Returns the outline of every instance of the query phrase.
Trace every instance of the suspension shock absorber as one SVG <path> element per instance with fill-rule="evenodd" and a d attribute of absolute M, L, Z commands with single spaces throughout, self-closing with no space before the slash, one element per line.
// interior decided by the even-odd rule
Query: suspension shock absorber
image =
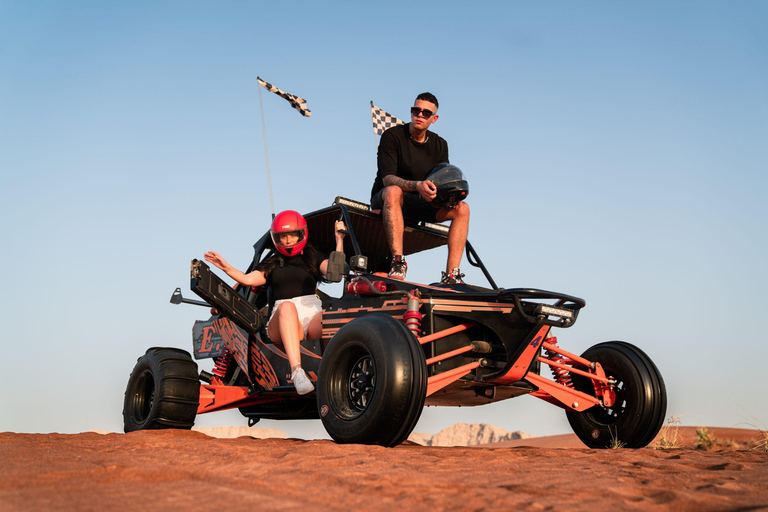
<path fill-rule="evenodd" d="M 564 369 L 550 366 L 550 370 L 552 371 L 555 381 L 568 387 L 573 388 L 573 384 L 570 376 L 570 372 Z M 558 363 L 564 364 L 566 359 L 562 355 L 548 349 L 545 349 L 547 354 L 547 358 Z M 550 337 L 546 341 L 553 345 L 557 345 L 557 337 Z"/>
<path fill-rule="evenodd" d="M 418 340 L 420 338 L 421 328 L 421 321 L 423 316 L 419 311 L 420 303 L 418 290 L 412 290 L 409 294 L 407 305 L 407 310 L 403 316 L 405 324 L 413 333 Z"/>
<path fill-rule="evenodd" d="M 225 346 L 221 352 L 219 356 L 216 358 L 214 367 L 212 373 L 222 379 L 225 377 L 229 367 L 233 358 L 232 354 Z"/>

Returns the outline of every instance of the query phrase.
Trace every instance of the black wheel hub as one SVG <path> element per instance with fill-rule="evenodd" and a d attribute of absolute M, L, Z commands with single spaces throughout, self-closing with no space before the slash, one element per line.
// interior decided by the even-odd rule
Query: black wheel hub
<path fill-rule="evenodd" d="M 370 401 L 375 388 L 375 369 L 372 357 L 369 355 L 365 355 L 357 360 L 352 366 L 348 380 L 349 384 L 348 389 L 348 395 L 351 406 L 358 411 L 364 411 Z"/>
<path fill-rule="evenodd" d="M 145 371 L 138 380 L 136 387 L 136 392 L 133 397 L 131 411 L 135 422 L 140 424 L 146 421 L 154 404 L 155 385 L 153 376 L 150 371 Z"/>

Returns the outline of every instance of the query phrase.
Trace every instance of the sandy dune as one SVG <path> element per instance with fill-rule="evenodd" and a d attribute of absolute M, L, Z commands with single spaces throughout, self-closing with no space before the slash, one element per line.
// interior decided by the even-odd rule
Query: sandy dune
<path fill-rule="evenodd" d="M 0 434 L 0 511 L 28 510 L 246 510 L 293 510 L 306 507 L 337 510 L 389 510 L 428 507 L 438 510 L 490 510 L 513 507 L 531 510 L 757 510 L 768 509 L 768 453 L 747 448 L 760 433 L 741 429 L 709 429 L 711 437 L 745 444 L 716 447 L 710 451 L 692 449 L 693 429 L 682 428 L 684 447 L 667 450 L 592 450 L 581 447 L 555 448 L 551 446 L 572 446 L 573 436 L 518 440 L 479 447 L 425 447 L 409 443 L 390 449 L 358 445 L 337 445 L 329 441 L 306 441 L 291 439 L 217 439 L 192 431 L 148 431 L 129 434 Z"/>

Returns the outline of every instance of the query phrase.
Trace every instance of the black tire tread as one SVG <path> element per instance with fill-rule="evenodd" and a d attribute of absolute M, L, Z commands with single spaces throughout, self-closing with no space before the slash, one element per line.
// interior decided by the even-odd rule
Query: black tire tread
<path fill-rule="evenodd" d="M 630 376 L 637 375 L 638 380 L 635 384 L 645 392 L 639 403 L 628 403 L 626 407 L 640 417 L 627 425 L 628 419 L 617 418 L 612 425 L 592 422 L 592 409 L 579 413 L 567 410 L 568 420 L 578 437 L 588 446 L 594 448 L 608 448 L 604 435 L 598 440 L 591 439 L 588 430 L 598 430 L 611 432 L 612 427 L 616 428 L 616 433 L 627 448 L 641 448 L 646 446 L 653 440 L 663 424 L 667 402 L 665 385 L 659 370 L 645 352 L 630 343 L 619 341 L 611 341 L 598 344 L 585 351 L 582 357 L 603 363 L 600 358 L 614 358 L 628 365 L 622 378 L 626 384 L 633 385 L 629 380 Z M 609 376 L 615 369 L 606 368 L 606 372 Z M 622 424 L 622 432 L 618 434 L 619 424 Z"/>
<path fill-rule="evenodd" d="M 200 385 L 196 364 L 186 351 L 174 348 L 152 347 L 146 351 L 145 355 L 139 358 L 129 379 L 125 394 L 123 414 L 125 432 L 148 429 L 162 429 L 167 428 L 190 429 L 194 424 L 198 406 Z M 146 414 L 137 412 L 139 400 L 136 395 L 146 390 L 137 389 L 138 382 L 147 374 L 151 376 L 154 385 L 152 391 L 154 399 Z M 147 395 L 140 400 L 142 404 L 150 399 Z"/>
<path fill-rule="evenodd" d="M 336 442 L 348 443 L 374 444 L 389 447 L 402 443 L 413 430 L 421 414 L 426 396 L 426 367 L 423 351 L 417 340 L 404 324 L 387 315 L 371 314 L 360 318 L 342 327 L 328 346 L 321 362 L 318 390 L 318 408 L 328 407 L 330 412 L 322 418 L 325 428 Z M 371 402 L 357 418 L 345 418 L 337 415 L 333 405 L 340 396 L 333 391 L 343 376 L 337 372 L 347 371 L 338 366 L 355 347 L 364 347 L 374 360 L 377 383 Z M 408 381 L 392 380 L 399 370 Z"/>

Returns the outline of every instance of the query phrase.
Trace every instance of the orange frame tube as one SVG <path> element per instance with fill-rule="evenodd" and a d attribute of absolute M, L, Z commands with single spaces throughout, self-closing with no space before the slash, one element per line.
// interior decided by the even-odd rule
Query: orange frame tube
<path fill-rule="evenodd" d="M 603 383 L 604 384 L 609 385 L 611 380 L 606 377 L 591 373 L 583 371 L 561 363 L 554 361 L 540 355 L 539 361 L 554 367 L 564 369 L 570 373 L 574 373 Z"/>
<path fill-rule="evenodd" d="M 476 322 L 469 322 L 467 323 L 458 325 L 420 338 L 418 342 L 422 345 L 436 340 L 468 329 L 474 326 Z"/>
<path fill-rule="evenodd" d="M 229 409 L 233 408 L 284 400 L 286 397 L 263 397 L 248 395 L 247 387 L 239 386 L 214 385 L 201 384 L 199 403 L 197 414 Z"/>
<path fill-rule="evenodd" d="M 480 366 L 480 362 L 474 362 L 439 374 L 428 378 L 427 397 L 431 395 L 466 375 L 474 369 Z"/>

